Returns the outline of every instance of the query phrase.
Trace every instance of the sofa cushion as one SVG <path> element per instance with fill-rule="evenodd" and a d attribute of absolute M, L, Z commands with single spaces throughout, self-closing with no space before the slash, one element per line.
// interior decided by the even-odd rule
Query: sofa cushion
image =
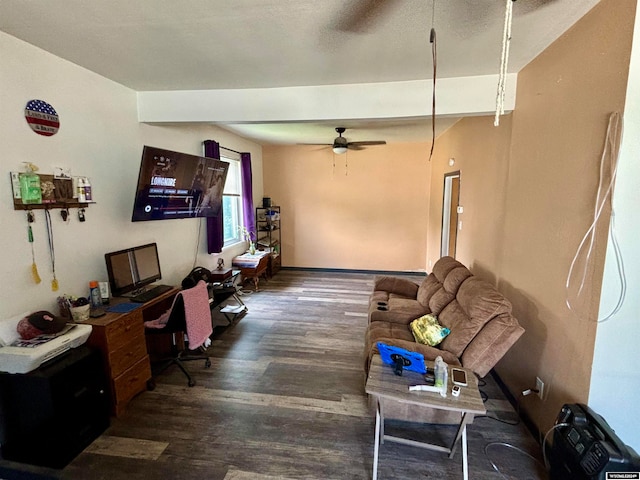
<path fill-rule="evenodd" d="M 448 292 L 442 286 L 439 290 L 432 295 L 429 301 L 429 308 L 431 313 L 437 316 L 440 315 L 441 311 L 455 298 L 455 294 Z"/>
<path fill-rule="evenodd" d="M 410 324 L 410 328 L 416 342 L 427 345 L 434 346 L 438 345 L 450 333 L 449 329 L 440 325 L 436 317 L 430 314 L 428 314 L 414 320 Z"/>
<path fill-rule="evenodd" d="M 512 309 L 511 303 L 489 283 L 476 277 L 472 277 L 465 281 L 460 287 L 456 298 L 462 307 L 470 317 L 477 318 L 485 323 L 495 316 L 506 313 L 511 313 Z"/>
<path fill-rule="evenodd" d="M 432 287 L 429 293 L 430 295 L 427 303 L 432 314 L 439 315 L 443 308 L 447 306 L 455 297 L 461 284 L 468 278 L 472 276 L 471 272 L 463 265 L 449 257 L 443 257 L 451 260 L 444 263 L 444 267 L 437 262 L 438 267 L 436 275 L 436 268 L 434 265 L 434 273 L 431 274 L 435 277 L 433 284 L 441 286 L 438 289 Z M 418 295 L 421 294 L 419 289 Z M 439 275 L 441 280 L 438 279 Z"/>
<path fill-rule="evenodd" d="M 449 272 L 455 268 L 462 267 L 465 266 L 451 257 L 446 256 L 442 257 L 434 264 L 432 272 L 442 284 Z"/>
<path fill-rule="evenodd" d="M 436 276 L 431 272 L 424 280 L 418 290 L 416 300 L 424 306 L 429 306 L 429 300 L 434 293 L 442 287 L 442 284 L 438 280 Z"/>
<path fill-rule="evenodd" d="M 422 306 L 418 301 L 391 294 L 386 300 L 387 306 L 379 308 L 377 301 L 371 301 L 369 305 L 369 323 L 373 323 L 379 321 L 386 321 L 401 324 L 406 328 L 409 323 L 416 318 L 430 312 L 428 307 Z"/>
<path fill-rule="evenodd" d="M 462 283 L 468 278 L 472 276 L 472 274 L 464 265 L 459 267 L 455 268 L 448 273 L 443 283 L 443 286 L 446 291 L 454 294 L 455 295 L 458 291 Z"/>
<path fill-rule="evenodd" d="M 439 318 L 442 325 L 450 329 L 451 333 L 447 336 L 440 345 L 441 349 L 448 351 L 458 357 L 461 355 L 466 347 L 476 334 L 482 327 L 482 323 L 475 321 L 469 317 L 456 300 L 454 300 L 447 305 L 440 314 Z"/>
<path fill-rule="evenodd" d="M 464 367 L 472 370 L 482 377 L 486 375 L 505 354 L 524 332 L 524 330 L 518 323 L 516 319 L 509 314 L 501 314 L 488 322 L 474 338 L 473 342 L 466 348 L 461 358 Z"/>
<path fill-rule="evenodd" d="M 440 348 L 448 351 L 459 357 L 461 356 L 467 346 L 487 322 L 501 314 L 510 313 L 511 305 L 505 297 L 501 294 L 489 283 L 474 277 L 470 277 L 463 282 L 458 291 L 456 298 L 441 311 L 438 317 L 441 324 L 450 329 L 451 333 L 440 343 Z"/>
<path fill-rule="evenodd" d="M 419 288 L 417 294 L 417 300 L 424 306 L 430 305 L 430 301 L 433 295 L 442 288 L 444 282 L 448 274 L 453 270 L 460 267 L 466 268 L 463 265 L 451 257 L 446 256 L 441 258 L 434 264 L 432 272 L 422 283 Z"/>
<path fill-rule="evenodd" d="M 407 325 L 401 325 L 396 323 L 380 321 L 370 325 L 366 333 L 366 343 L 369 345 L 375 345 L 382 338 L 389 338 L 408 341 L 409 342 L 415 342 L 414 338 Z"/>

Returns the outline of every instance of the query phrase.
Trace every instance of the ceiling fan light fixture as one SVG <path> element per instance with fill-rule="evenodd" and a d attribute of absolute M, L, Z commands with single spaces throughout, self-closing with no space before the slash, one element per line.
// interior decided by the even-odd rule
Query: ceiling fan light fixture
<path fill-rule="evenodd" d="M 333 152 L 336 154 L 345 154 L 347 151 L 347 147 L 343 146 L 334 146 L 333 148 Z"/>

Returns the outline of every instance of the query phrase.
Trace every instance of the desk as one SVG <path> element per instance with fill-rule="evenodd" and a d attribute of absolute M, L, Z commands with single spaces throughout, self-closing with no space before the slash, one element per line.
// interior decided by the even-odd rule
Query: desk
<path fill-rule="evenodd" d="M 82 323 L 93 325 L 93 330 L 86 344 L 97 348 L 101 352 L 109 386 L 111 411 L 112 415 L 119 416 L 124 412 L 127 404 L 133 397 L 147 388 L 147 383 L 151 378 L 151 371 L 144 330 L 144 321 L 155 319 L 170 308 L 174 296 L 181 290 L 174 288 L 127 313 L 107 313 L 104 317 L 92 318 Z M 111 305 L 126 303 L 127 298 L 112 298 Z"/>
<path fill-rule="evenodd" d="M 457 397 L 452 396 L 451 391 L 452 384 L 450 378 L 446 397 L 442 397 L 439 393 L 421 391 L 417 392 L 408 392 L 408 385 L 425 384 L 423 375 L 410 371 L 405 370 L 402 376 L 395 375 L 392 366 L 381 363 L 381 357 L 377 354 L 372 357 L 370 370 L 365 389 L 367 393 L 375 396 L 377 404 L 375 434 L 373 474 L 373 480 L 377 480 L 378 455 L 380 444 L 386 440 L 407 445 L 430 449 L 446 453 L 452 458 L 455 452 L 458 440 L 461 439 L 462 447 L 463 479 L 468 480 L 467 444 L 466 439 L 466 426 L 472 422 L 475 415 L 484 415 L 486 411 L 478 389 L 477 379 L 471 370 L 467 370 L 468 387 L 461 387 L 461 394 Z M 396 437 L 384 434 L 384 418 L 382 405 L 384 401 L 397 402 L 429 408 L 459 412 L 462 417 L 454 439 L 450 446 L 434 445 Z"/>

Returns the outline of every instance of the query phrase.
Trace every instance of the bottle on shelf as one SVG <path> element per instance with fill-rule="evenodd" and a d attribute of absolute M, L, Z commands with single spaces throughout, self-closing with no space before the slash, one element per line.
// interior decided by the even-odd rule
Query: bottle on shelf
<path fill-rule="evenodd" d="M 23 204 L 42 204 L 42 193 L 39 175 L 35 173 L 38 169 L 36 166 L 26 161 L 26 172 L 19 174 L 20 191 L 21 199 Z"/>

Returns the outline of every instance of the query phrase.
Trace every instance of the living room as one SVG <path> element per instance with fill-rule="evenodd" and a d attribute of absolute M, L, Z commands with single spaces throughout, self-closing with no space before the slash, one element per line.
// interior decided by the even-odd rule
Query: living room
<path fill-rule="evenodd" d="M 158 241 L 164 283 L 178 284 L 191 267 L 198 243 L 197 264 L 213 268 L 215 260 L 205 252 L 206 230 L 191 220 L 130 223 L 131 209 L 143 144 L 199 155 L 203 140 L 212 139 L 227 148 L 252 154 L 254 204 L 269 195 L 283 210 L 283 263 L 284 267 L 424 272 L 440 257 L 440 224 L 444 173 L 461 171 L 461 218 L 456 257 L 477 275 L 494 284 L 514 304 L 514 315 L 527 332 L 495 368 L 514 397 L 539 377 L 545 381 L 546 398 L 529 400 L 522 410 L 540 431 L 547 431 L 564 402 L 588 402 L 612 424 L 622 439 L 637 449 L 640 444 L 638 419 L 628 415 L 639 387 L 636 342 L 639 333 L 631 312 L 638 311 L 638 299 L 627 296 L 619 317 L 598 325 L 597 319 L 615 303 L 617 275 L 608 251 L 606 226 L 598 229 L 590 270 L 575 314 L 567 308 L 565 283 L 573 257 L 593 218 L 600 160 L 610 113 L 624 111 L 627 122 L 615 194 L 621 199 L 615 215 L 625 258 L 628 291 L 637 286 L 637 272 L 630 270 L 638 254 L 637 220 L 632 220 L 633 204 L 631 178 L 639 178 L 630 153 L 637 150 L 638 125 L 637 52 L 631 52 L 636 2 L 604 0 L 518 74 L 516 108 L 494 128 L 492 116 L 465 117 L 437 138 L 433 159 L 428 161 L 429 142 L 384 145 L 334 158 L 309 146 L 264 146 L 215 125 L 139 123 L 138 92 L 0 32 L 2 128 L 0 132 L 6 172 L 20 170 L 24 161 L 34 162 L 45 174 L 60 166 L 91 178 L 96 203 L 86 209 L 86 222 L 54 218 L 55 272 L 61 290 L 51 291 L 52 267 L 44 215 L 37 214 L 33 227 L 35 255 L 43 282 L 35 286 L 30 274 L 31 256 L 24 212 L 12 210 L 10 181 L 0 183 L 2 226 L 0 237 L 3 257 L 1 318 L 34 309 L 53 309 L 59 293 L 83 294 L 89 280 L 106 278 L 104 255 L 107 251 Z M 34 97 L 50 101 L 60 113 L 61 128 L 53 138 L 33 135 L 21 117 L 26 102 Z M 226 265 L 246 247 L 240 244 L 222 252 Z"/>

